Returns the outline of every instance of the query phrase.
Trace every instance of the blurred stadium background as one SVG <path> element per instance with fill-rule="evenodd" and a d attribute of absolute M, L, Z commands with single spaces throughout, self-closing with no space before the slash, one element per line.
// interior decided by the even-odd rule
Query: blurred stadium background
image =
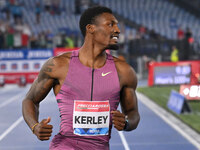
<path fill-rule="evenodd" d="M 148 96 L 152 99 L 156 99 L 155 102 L 167 109 L 175 110 L 174 115 L 182 114 L 185 108 L 184 104 L 178 112 L 173 108 L 167 106 L 167 102 L 170 96 L 170 91 L 173 89 L 185 96 L 184 99 L 191 104 L 190 112 L 192 112 L 196 121 L 194 126 L 190 125 L 191 119 L 181 120 L 200 133 L 200 123 L 199 119 L 200 111 L 200 107 L 199 103 L 200 97 L 200 0 L 102 0 L 0 0 L 0 84 L 2 92 L 6 84 L 17 84 L 24 87 L 27 83 L 32 83 L 37 76 L 40 69 L 45 60 L 50 57 L 55 56 L 67 51 L 77 50 L 82 45 L 83 41 L 79 28 L 79 19 L 82 12 L 89 7 L 96 5 L 102 5 L 111 8 L 119 21 L 119 25 L 121 32 L 119 41 L 120 49 L 117 53 L 110 51 L 113 55 L 124 58 L 136 71 L 139 81 L 145 88 L 138 91 Z M 151 96 L 167 91 L 163 96 L 164 102 L 160 104 L 158 99 Z"/>
<path fill-rule="evenodd" d="M 170 57 L 173 48 L 175 45 L 179 52 L 179 60 L 199 60 L 200 56 L 200 29 L 199 8 L 200 4 L 199 0 L 194 0 L 188 4 L 188 0 L 103 0 L 40 0 L 0 0 L 0 38 L 1 60 L 10 59 L 17 57 L 17 54 L 5 52 L 9 50 L 16 50 L 15 52 L 23 51 L 23 54 L 30 50 L 47 50 L 56 51 L 57 48 L 69 48 L 80 47 L 83 41 L 79 28 L 79 23 L 80 14 L 87 8 L 94 5 L 104 5 L 111 8 L 119 21 L 119 25 L 121 30 L 120 41 L 120 50 L 117 55 L 123 55 L 126 59 L 135 69 L 139 78 L 143 78 L 147 77 L 148 65 L 149 61 L 155 61 L 159 62 L 166 61 L 171 61 Z M 21 67 L 13 64 L 8 65 L 1 62 L 1 72 L 7 72 L 11 66 L 17 70 Z M 24 63 L 21 69 L 29 70 L 30 66 L 30 65 Z M 40 68 L 39 64 L 34 67 L 36 68 Z M 45 55 L 50 57 L 50 53 Z"/>

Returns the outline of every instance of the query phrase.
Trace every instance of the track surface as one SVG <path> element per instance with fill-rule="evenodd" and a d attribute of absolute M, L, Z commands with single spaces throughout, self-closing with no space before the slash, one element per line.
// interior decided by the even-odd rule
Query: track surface
<path fill-rule="evenodd" d="M 110 149 L 113 150 L 197 150 L 197 148 L 195 147 L 170 126 L 167 124 L 158 116 L 148 108 L 139 101 L 139 109 L 141 117 L 140 123 L 138 127 L 135 131 L 129 132 L 119 132 L 113 128 L 112 135 L 110 143 Z M 28 87 L 20 88 L 15 85 L 8 85 L 3 88 L 0 88 L 0 150 L 47 150 L 49 146 L 50 141 L 40 141 L 33 135 L 28 127 L 22 118 L 21 107 L 22 100 L 31 85 L 26 86 Z M 59 117 L 58 108 L 52 91 L 41 104 L 40 109 L 40 120 L 48 117 L 49 116 L 52 118 L 51 123 L 54 127 L 52 139 L 54 135 L 58 133 L 59 129 Z"/>

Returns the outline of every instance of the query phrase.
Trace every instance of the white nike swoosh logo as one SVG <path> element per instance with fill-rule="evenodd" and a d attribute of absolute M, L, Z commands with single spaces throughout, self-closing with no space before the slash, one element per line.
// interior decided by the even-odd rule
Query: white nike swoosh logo
<path fill-rule="evenodd" d="M 112 72 L 103 73 L 102 71 L 102 77 L 103 77 L 111 73 Z"/>

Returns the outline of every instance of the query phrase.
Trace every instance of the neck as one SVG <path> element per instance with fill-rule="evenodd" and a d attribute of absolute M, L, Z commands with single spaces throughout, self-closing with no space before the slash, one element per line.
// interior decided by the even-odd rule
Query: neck
<path fill-rule="evenodd" d="M 106 55 L 105 50 L 104 48 L 100 48 L 100 46 L 96 45 L 91 41 L 87 40 L 86 39 L 83 45 L 80 49 L 79 54 L 79 59 L 83 65 L 90 67 L 95 69 L 100 68 L 105 64 L 106 60 Z"/>

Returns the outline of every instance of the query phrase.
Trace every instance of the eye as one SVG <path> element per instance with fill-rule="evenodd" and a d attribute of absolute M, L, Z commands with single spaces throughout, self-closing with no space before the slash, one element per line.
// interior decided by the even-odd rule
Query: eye
<path fill-rule="evenodd" d="M 109 23 L 108 25 L 109 27 L 113 27 L 114 24 L 113 23 Z"/>
<path fill-rule="evenodd" d="M 114 25 L 114 22 L 110 21 L 112 22 L 108 22 L 108 26 L 111 27 L 115 26 Z"/>

